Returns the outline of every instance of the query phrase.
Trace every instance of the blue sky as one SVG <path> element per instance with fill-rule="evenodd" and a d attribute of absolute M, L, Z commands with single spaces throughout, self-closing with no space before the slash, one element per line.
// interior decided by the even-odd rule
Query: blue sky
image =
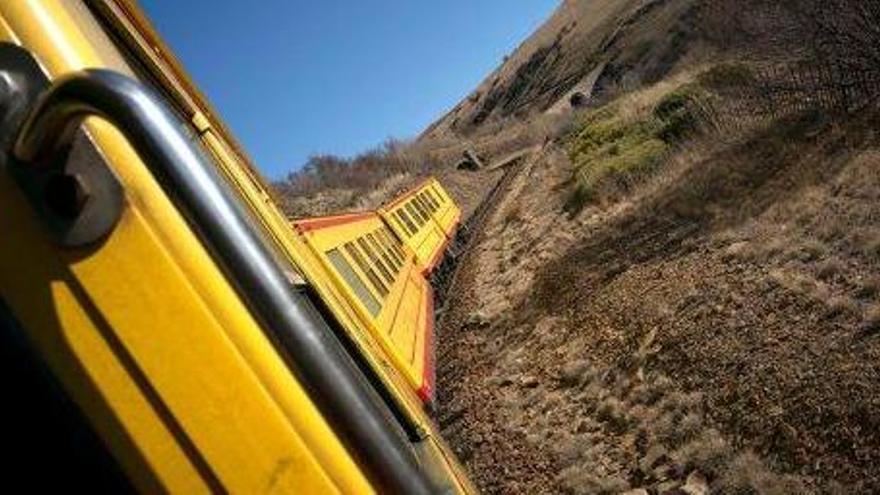
<path fill-rule="evenodd" d="M 388 137 L 411 138 L 459 101 L 549 16 L 559 0 L 185 0 L 140 0 L 154 24 L 266 176 L 274 180 L 301 166 L 311 154 L 326 153 L 349 156 L 380 144 Z"/>

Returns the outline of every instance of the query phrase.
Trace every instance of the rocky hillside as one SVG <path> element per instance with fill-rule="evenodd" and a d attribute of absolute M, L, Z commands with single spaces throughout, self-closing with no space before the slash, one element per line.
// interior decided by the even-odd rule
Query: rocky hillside
<path fill-rule="evenodd" d="M 874 493 L 880 490 L 880 359 L 880 143 L 879 75 L 872 68 L 873 29 L 880 20 L 880 2 L 812 1 L 670 2 L 564 2 L 554 17 L 475 92 L 429 130 L 425 137 L 447 135 L 469 140 L 568 114 L 564 125 L 544 126 L 541 151 L 519 168 L 463 261 L 439 333 L 439 425 L 486 493 L 659 494 L 735 494 Z M 590 95 L 587 107 L 571 110 L 569 94 L 573 90 Z"/>

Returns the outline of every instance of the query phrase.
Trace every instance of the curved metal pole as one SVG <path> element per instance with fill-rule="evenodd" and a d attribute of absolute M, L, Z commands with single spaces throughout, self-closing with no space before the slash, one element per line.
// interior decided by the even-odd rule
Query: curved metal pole
<path fill-rule="evenodd" d="M 374 483 L 391 493 L 426 494 L 434 491 L 418 464 L 410 447 L 390 418 L 376 392 L 371 389 L 307 297 L 290 286 L 277 259 L 272 255 L 225 183 L 197 147 L 187 139 L 178 120 L 147 87 L 131 79 L 108 70 L 87 70 L 61 78 L 41 96 L 22 126 L 13 152 L 19 160 L 33 163 L 70 144 L 76 131 L 88 116 L 98 116 L 114 124 L 128 139 L 149 169 L 182 211 L 192 227 L 209 248 L 261 324 L 281 346 L 295 374 L 311 393 L 322 412 Z"/>

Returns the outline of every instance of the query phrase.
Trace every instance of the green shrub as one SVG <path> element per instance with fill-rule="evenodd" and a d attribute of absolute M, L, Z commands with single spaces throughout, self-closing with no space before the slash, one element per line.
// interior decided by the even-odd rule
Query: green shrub
<path fill-rule="evenodd" d="M 700 92 L 695 86 L 687 85 L 668 94 L 658 103 L 653 112 L 654 117 L 660 122 L 660 127 L 655 135 L 667 143 L 675 143 L 683 140 L 696 131 L 699 123 L 694 108 Z"/>
<path fill-rule="evenodd" d="M 570 158 L 575 168 L 574 178 L 576 186 L 565 206 L 565 211 L 574 216 L 588 204 L 605 196 L 626 190 L 655 172 L 665 160 L 672 146 L 686 139 L 697 130 L 699 122 L 698 114 L 694 110 L 705 91 L 697 84 L 688 84 L 680 87 L 664 96 L 657 104 L 650 115 L 641 120 L 629 121 L 619 114 L 619 101 L 587 113 L 580 121 L 577 128 L 566 139 Z"/>

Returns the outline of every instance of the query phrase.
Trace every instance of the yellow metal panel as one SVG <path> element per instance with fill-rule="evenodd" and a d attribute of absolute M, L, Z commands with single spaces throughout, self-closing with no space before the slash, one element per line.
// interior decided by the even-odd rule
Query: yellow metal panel
<path fill-rule="evenodd" d="M 228 337 L 254 371 L 283 414 L 306 442 L 311 452 L 338 488 L 348 493 L 365 493 L 369 491 L 361 475 L 310 402 L 304 392 L 289 375 L 260 332 L 236 331 L 253 325 L 247 312 L 224 284 L 216 285 L 219 275 L 201 265 L 206 262 L 200 246 L 189 246 L 194 241 L 174 210 L 164 203 L 165 198 L 154 190 L 150 177 L 133 177 L 148 187 L 127 191 L 131 197 L 142 193 L 138 207 L 144 221 L 151 226 L 154 239 L 175 263 L 217 323 L 223 322 Z M 362 316 L 328 276 L 323 262 L 291 232 L 286 220 L 274 203 L 269 192 L 247 163 L 243 154 L 183 73 L 167 48 L 148 31 L 148 42 L 143 45 L 161 67 L 164 90 L 174 94 L 182 112 L 193 126 L 243 200 L 250 206 L 267 233 L 267 237 L 277 244 L 303 272 L 373 367 L 411 417 L 432 436 L 437 430 L 425 415 L 406 380 L 388 361 L 388 355 L 370 331 L 365 331 Z M 51 51 L 57 44 L 58 32 L 38 33 L 47 23 L 43 21 L 35 36 L 47 36 L 44 63 L 57 73 L 85 66 L 112 66 L 113 50 L 95 47 L 105 60 L 81 47 L 68 49 L 72 39 L 64 40 L 58 53 Z M 17 7 L 28 8 L 57 24 L 69 24 L 57 30 L 66 36 L 76 38 L 74 22 L 65 19 L 61 7 L 77 6 L 56 1 L 23 0 Z M 118 147 L 110 157 L 130 161 L 133 168 L 138 169 L 140 164 L 112 130 L 94 122 L 92 128 L 99 144 L 114 143 Z M 165 463 L 154 471 L 164 476 L 162 486 L 172 486 L 167 479 L 174 479 L 180 492 L 198 492 L 197 488 L 187 489 L 182 483 L 193 478 L 190 474 L 169 475 L 173 462 L 165 451 L 149 457 Z M 473 491 L 448 448 L 442 447 L 448 468 L 456 473 L 462 491 Z M 408 298 L 400 288 L 390 293 L 386 304 L 392 308 Z M 131 4 L 123 3 L 124 9 L 140 27 L 145 20 Z M 390 328 L 396 315 L 383 315 L 380 324 Z M 298 487 L 303 492 L 318 491 L 318 484 Z M 410 261 L 410 271 L 418 276 L 418 267 Z M 159 442 L 151 437 L 149 446 L 159 448 Z M 172 438 L 168 444 L 172 450 L 179 447 Z M 120 396 L 125 388 L 119 385 L 114 393 Z M 0 16 L 5 15 L 6 5 L 0 7 Z M 424 336 L 417 332 L 416 346 L 422 345 L 417 341 Z M 216 297 L 218 290 L 230 298 Z M 101 265 L 95 273 L 107 273 Z M 128 376 L 122 371 L 119 378 L 124 379 Z M 89 357 L 90 362 L 97 362 L 97 358 Z M 113 2 L 107 2 L 118 12 Z M 280 462 L 278 468 L 288 465 Z"/>
<path fill-rule="evenodd" d="M 333 283 L 329 283 L 323 262 L 303 244 L 299 238 L 291 234 L 289 224 L 272 199 L 270 193 L 248 163 L 244 154 L 227 133 L 226 129 L 195 89 L 169 51 L 155 35 L 151 27 L 146 26 L 148 33 L 131 33 L 131 37 L 140 45 L 143 53 L 161 73 L 160 79 L 169 81 L 168 91 L 176 92 L 185 91 L 174 99 L 181 104 L 180 111 L 187 114 L 207 147 L 217 160 L 222 171 L 236 188 L 242 199 L 258 213 L 256 217 L 268 232 L 268 238 L 276 242 L 298 268 L 308 274 L 307 278 L 337 318 L 340 324 L 362 351 L 371 365 L 414 421 L 427 429 L 428 422 L 418 400 L 413 395 L 403 376 L 389 362 L 390 358 L 364 325 L 357 311 Z M 137 10 L 129 6 L 123 9 L 128 16 L 122 23 L 138 22 L 139 26 L 147 22 Z M 394 299 L 403 300 L 402 295 L 392 292 L 386 305 L 395 305 Z M 117 14 L 122 10 L 114 8 Z"/>
<path fill-rule="evenodd" d="M 438 254 L 445 248 L 446 236 L 430 215 L 421 225 L 412 214 L 412 209 L 408 207 L 412 197 L 421 189 L 416 189 L 401 196 L 387 206 L 380 209 L 379 213 L 396 234 L 415 254 L 418 262 L 424 271 L 429 272 L 438 258 Z M 399 219 L 397 215 L 398 211 L 404 211 L 412 220 L 416 229 L 415 233 L 410 232 Z"/>
<path fill-rule="evenodd" d="M 422 332 L 416 332 L 412 329 L 421 329 L 425 327 L 418 327 L 419 299 L 420 291 L 417 285 L 413 284 L 410 277 L 406 276 L 402 283 L 408 297 L 402 299 L 390 332 L 391 337 L 397 348 L 401 351 L 403 359 L 407 361 L 408 365 L 414 368 L 413 357 L 417 353 L 414 346 L 416 339 L 416 334 Z M 421 386 L 421 376 L 419 376 L 419 381 L 416 385 Z"/>
<path fill-rule="evenodd" d="M 435 218 L 438 223 L 447 236 L 451 238 L 458 226 L 461 216 L 461 211 L 449 194 L 435 178 L 433 178 L 427 182 L 425 187 L 429 190 L 436 196 L 440 203 L 440 208 L 435 214 Z"/>
<path fill-rule="evenodd" d="M 46 337 L 38 340 L 82 407 L 107 438 L 129 436 L 134 446 L 110 443 L 113 451 L 141 487 L 151 492 L 149 480 L 172 491 L 195 492 L 220 484 L 228 490 L 248 492 L 274 490 L 370 492 L 369 486 L 338 441 L 176 210 L 119 134 L 104 123 L 89 122 L 89 130 L 126 187 L 128 205 L 120 226 L 96 252 L 70 255 L 43 245 L 43 238 L 17 235 L 3 243 L 6 268 L 1 275 L 13 311 L 35 335 L 57 335 L 48 322 L 32 310 L 41 301 L 54 308 L 55 323 L 67 333 L 57 342 Z M 53 76 L 85 67 L 104 66 L 59 1 L 28 1 L 6 3 L 0 8 L 8 38 L 17 39 L 34 52 Z M 21 281 L 9 264 L 11 256 L 21 249 L 36 256 L 26 266 L 20 256 L 14 258 L 19 269 L 54 266 L 61 274 L 45 273 L 45 280 L 65 280 L 64 284 L 51 283 L 52 291 L 21 291 Z M 7 218 L 28 226 L 34 222 L 20 197 L 6 210 Z M 75 361 L 85 366 L 87 379 L 65 371 Z M 132 382 L 132 365 L 143 374 L 150 386 Z M 72 341 L 66 361 L 51 347 L 65 346 Z M 4 199 L 16 199 L 13 189 L 4 179 Z M 152 396 L 150 408 L 131 398 Z M 109 414 L 118 424 L 103 421 Z M 92 382 L 94 390 L 78 386 Z M 96 404 L 109 403 L 103 412 Z M 99 334 L 107 343 L 94 340 Z"/>

